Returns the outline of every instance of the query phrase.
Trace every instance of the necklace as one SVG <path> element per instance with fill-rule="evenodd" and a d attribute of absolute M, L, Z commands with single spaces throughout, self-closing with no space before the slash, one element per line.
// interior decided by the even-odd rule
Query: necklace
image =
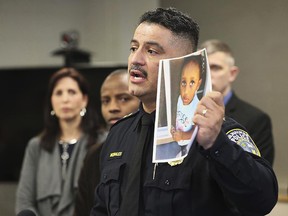
<path fill-rule="evenodd" d="M 70 145 L 73 145 L 77 143 L 78 141 L 77 139 L 73 139 L 69 141 L 67 141 L 59 140 L 59 143 L 62 147 L 62 152 L 61 156 L 62 162 L 62 179 L 64 180 L 66 179 L 66 175 L 67 169 L 68 161 L 70 157 L 71 152 L 70 151 L 70 155 L 68 149 Z"/>

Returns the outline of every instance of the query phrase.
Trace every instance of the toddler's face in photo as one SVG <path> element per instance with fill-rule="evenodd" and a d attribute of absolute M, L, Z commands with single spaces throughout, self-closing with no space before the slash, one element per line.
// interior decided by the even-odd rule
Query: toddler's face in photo
<path fill-rule="evenodd" d="M 183 105 L 189 105 L 192 101 L 194 97 L 195 94 L 199 88 L 201 84 L 200 74 L 200 70 L 199 65 L 192 61 L 185 65 L 185 66 L 182 71 L 181 79 L 180 84 L 180 92 L 183 103 Z"/>

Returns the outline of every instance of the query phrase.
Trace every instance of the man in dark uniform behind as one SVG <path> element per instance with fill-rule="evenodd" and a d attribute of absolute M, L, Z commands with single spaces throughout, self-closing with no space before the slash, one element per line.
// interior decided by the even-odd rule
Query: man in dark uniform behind
<path fill-rule="evenodd" d="M 240 71 L 238 67 L 235 64 L 235 60 L 231 48 L 225 43 L 219 40 L 214 39 L 206 41 L 201 44 L 200 48 L 206 48 L 208 56 L 210 68 L 213 90 L 221 92 L 224 96 L 225 114 L 238 122 L 245 127 L 257 146 L 263 158 L 269 161 L 271 165 L 273 165 L 274 159 L 274 146 L 272 130 L 272 124 L 269 115 L 258 108 L 240 99 L 232 89 L 232 84 L 236 79 Z"/>
<path fill-rule="evenodd" d="M 152 157 L 154 122 L 155 116 L 159 60 L 163 59 L 183 56 L 197 50 L 199 27 L 190 17 L 172 8 L 165 9 L 159 8 L 143 14 L 131 40 L 131 51 L 128 61 L 128 70 L 130 75 L 129 84 L 129 92 L 138 97 L 142 102 L 138 112 L 114 124 L 111 129 L 101 153 L 101 178 L 95 194 L 95 203 L 90 215 L 101 216 L 111 215 L 124 216 L 139 216 L 143 215 L 164 216 L 189 216 L 262 215 L 268 214 L 277 202 L 278 190 L 276 177 L 269 163 L 264 160 L 259 156 L 259 152 L 249 135 L 241 125 L 229 118 L 224 119 L 224 107 L 223 98 L 220 92 L 210 92 L 200 100 L 195 112 L 193 120 L 199 128 L 198 134 L 186 158 L 172 163 L 152 164 Z M 142 136 L 144 130 L 147 136 Z M 144 139 L 145 145 L 141 146 Z"/>
<path fill-rule="evenodd" d="M 132 113 L 138 110 L 139 104 L 140 102 L 138 98 L 130 95 L 128 88 L 128 76 L 127 69 L 116 69 L 109 74 L 105 79 L 101 86 L 100 94 L 101 98 L 101 113 L 105 121 L 107 127 L 104 133 L 107 134 L 111 126 L 116 122 L 123 117 Z M 103 143 L 99 143 L 94 145 L 89 149 L 85 158 L 83 166 L 79 177 L 78 184 L 78 191 L 75 199 L 75 203 L 74 216 L 85 216 L 89 215 L 94 202 L 94 193 L 96 185 L 98 184 L 100 179 L 99 162 L 100 153 Z"/>

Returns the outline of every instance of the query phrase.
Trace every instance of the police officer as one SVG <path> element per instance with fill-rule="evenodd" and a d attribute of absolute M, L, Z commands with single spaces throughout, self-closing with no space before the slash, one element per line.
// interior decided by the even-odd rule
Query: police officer
<path fill-rule="evenodd" d="M 199 27 L 190 17 L 175 9 L 171 8 L 164 9 L 160 8 L 143 14 L 131 40 L 131 52 L 128 60 L 129 82 L 129 91 L 142 101 L 138 112 L 116 123 L 111 129 L 101 153 L 101 179 L 95 194 L 95 204 L 90 215 L 102 216 L 106 215 L 129 216 L 149 215 L 158 216 L 184 216 L 192 215 L 196 216 L 225 215 L 264 215 L 269 213 L 277 202 L 278 189 L 276 177 L 270 165 L 259 156 L 259 152 L 249 135 L 241 125 L 229 118 L 224 119 L 224 105 L 221 93 L 217 92 L 210 92 L 199 101 L 193 120 L 199 128 L 196 138 L 186 158 L 182 161 L 177 161 L 170 163 L 152 164 L 153 122 L 155 117 L 158 69 L 159 59 L 179 57 L 197 50 Z M 148 132 L 143 137 L 143 130 L 150 124 Z M 146 141 L 144 148 L 140 148 L 141 139 Z M 150 123 L 146 121 L 150 118 Z"/>

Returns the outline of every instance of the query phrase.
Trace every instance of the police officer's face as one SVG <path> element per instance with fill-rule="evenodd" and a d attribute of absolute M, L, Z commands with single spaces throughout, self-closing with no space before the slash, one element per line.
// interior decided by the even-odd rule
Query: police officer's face
<path fill-rule="evenodd" d="M 142 100 L 144 106 L 149 104 L 151 106 L 155 106 L 156 102 L 158 72 L 159 60 L 169 58 L 182 56 L 191 53 L 192 47 L 191 43 L 186 40 L 173 35 L 171 31 L 162 26 L 154 24 L 144 22 L 139 25 L 136 29 L 132 40 L 131 41 L 131 51 L 128 60 L 128 70 L 130 74 L 129 83 L 129 90 L 131 94 L 136 96 Z"/>

